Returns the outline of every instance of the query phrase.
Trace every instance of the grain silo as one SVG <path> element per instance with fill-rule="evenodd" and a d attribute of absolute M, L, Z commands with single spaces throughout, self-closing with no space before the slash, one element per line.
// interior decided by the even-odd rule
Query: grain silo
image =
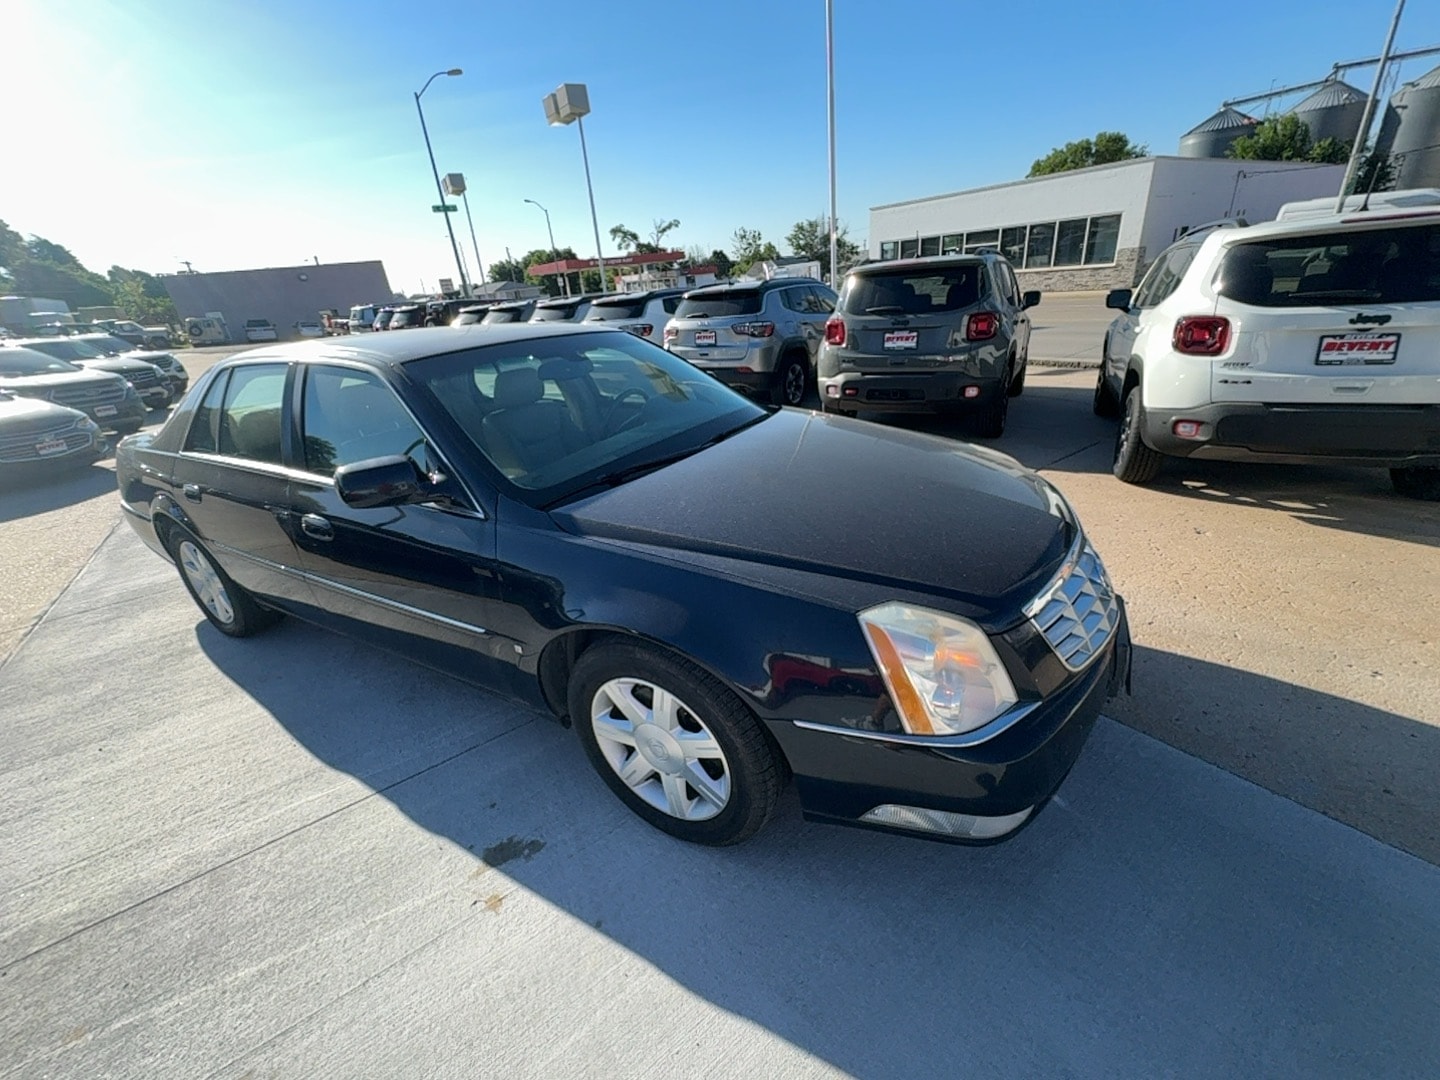
<path fill-rule="evenodd" d="M 1351 144 L 1357 136 L 1364 112 L 1367 96 L 1361 91 L 1338 79 L 1326 79 L 1321 86 L 1288 111 L 1304 122 L 1314 142 L 1327 138 L 1332 138 Z"/>
<path fill-rule="evenodd" d="M 1223 158 L 1235 140 L 1253 132 L 1257 119 L 1230 107 L 1223 108 L 1187 132 L 1180 140 L 1178 153 L 1180 157 L 1195 158 Z"/>
<path fill-rule="evenodd" d="M 1379 147 L 1392 155 L 1396 170 L 1395 189 L 1440 187 L 1440 66 L 1412 82 L 1404 84 L 1392 97 L 1379 138 Z"/>

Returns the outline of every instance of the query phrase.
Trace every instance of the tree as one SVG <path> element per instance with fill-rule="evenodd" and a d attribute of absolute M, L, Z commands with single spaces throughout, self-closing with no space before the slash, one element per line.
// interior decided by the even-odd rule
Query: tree
<path fill-rule="evenodd" d="M 637 248 L 641 241 L 638 233 L 622 224 L 618 224 L 609 230 L 609 234 L 616 245 L 623 252 Z"/>
<path fill-rule="evenodd" d="M 131 270 L 113 265 L 107 273 L 114 305 L 120 308 L 127 316 L 144 324 L 169 324 L 179 321 L 178 312 L 159 278 L 143 271 Z"/>
<path fill-rule="evenodd" d="M 706 261 L 716 267 L 716 277 L 721 278 L 729 278 L 732 270 L 732 262 L 728 255 L 722 249 L 713 249 Z"/>
<path fill-rule="evenodd" d="M 1132 144 L 1129 138 L 1123 132 L 1098 132 L 1093 140 L 1087 138 L 1071 142 L 1054 149 L 1032 164 L 1028 176 L 1034 177 L 1143 157 L 1148 154 L 1148 146 Z"/>
<path fill-rule="evenodd" d="M 819 261 L 823 277 L 828 279 L 831 275 L 829 248 L 830 244 L 829 216 L 821 215 L 813 219 L 798 221 L 787 236 L 787 241 L 794 256 Z M 836 253 L 841 267 L 848 267 L 861 256 L 860 246 L 848 238 L 846 226 L 837 223 L 837 240 Z"/>
<path fill-rule="evenodd" d="M 1347 194 L 1386 191 L 1393 190 L 1397 179 L 1396 168 L 1390 155 L 1372 149 L 1362 157 Z"/>
<path fill-rule="evenodd" d="M 665 220 L 656 218 L 652 223 L 652 229 L 650 234 L 651 244 L 655 251 L 662 250 L 661 244 L 664 236 L 671 232 L 680 226 L 680 219 Z"/>
<path fill-rule="evenodd" d="M 779 257 L 779 253 L 774 244 L 764 240 L 760 231 L 741 227 L 736 230 L 732 236 L 731 251 L 734 257 L 734 265 L 746 270 L 755 262 Z"/>
<path fill-rule="evenodd" d="M 493 260 L 488 269 L 488 278 L 491 283 L 508 282 L 524 282 L 526 275 L 526 265 L 519 260 L 506 258 L 502 260 Z"/>
<path fill-rule="evenodd" d="M 1345 163 L 1348 159 L 1352 145 L 1332 137 L 1313 142 L 1310 130 L 1302 120 L 1293 114 L 1284 114 L 1258 123 L 1251 133 L 1235 140 L 1225 153 L 1228 158 L 1240 160 L 1290 161 L 1322 163 Z"/>

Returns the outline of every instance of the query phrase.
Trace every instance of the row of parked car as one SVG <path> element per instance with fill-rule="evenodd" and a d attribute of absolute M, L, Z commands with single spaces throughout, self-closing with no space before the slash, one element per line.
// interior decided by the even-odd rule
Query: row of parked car
<path fill-rule="evenodd" d="M 184 367 L 172 353 L 142 348 L 124 337 L 92 332 L 0 340 L 0 480 L 57 472 L 92 463 L 110 450 L 108 435 L 122 436 L 139 430 L 151 410 L 164 410 L 188 390 L 189 378 Z"/>

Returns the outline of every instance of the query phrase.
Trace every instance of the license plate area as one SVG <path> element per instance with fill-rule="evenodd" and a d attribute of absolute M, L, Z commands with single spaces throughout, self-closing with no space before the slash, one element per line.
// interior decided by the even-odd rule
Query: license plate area
<path fill-rule="evenodd" d="M 36 443 L 36 451 L 39 456 L 49 456 L 64 452 L 68 448 L 64 439 L 50 439 Z"/>
<path fill-rule="evenodd" d="M 1361 332 L 1320 336 L 1315 363 L 1319 366 L 1341 366 L 1390 365 L 1396 362 L 1401 335 L 1393 332 Z"/>
<path fill-rule="evenodd" d="M 882 347 L 886 350 L 915 350 L 918 345 L 918 331 L 911 330 L 885 331 Z"/>
<path fill-rule="evenodd" d="M 717 342 L 717 335 L 715 330 L 696 330 L 694 336 L 694 344 L 697 346 L 714 346 Z"/>
<path fill-rule="evenodd" d="M 100 417 L 110 417 L 117 415 L 117 407 L 113 405 L 100 405 L 95 408 L 96 415 Z"/>

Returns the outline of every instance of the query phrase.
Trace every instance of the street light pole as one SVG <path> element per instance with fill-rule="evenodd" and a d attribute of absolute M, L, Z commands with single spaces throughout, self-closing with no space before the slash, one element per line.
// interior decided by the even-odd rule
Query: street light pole
<path fill-rule="evenodd" d="M 578 123 L 580 139 L 597 253 L 597 265 L 599 269 L 602 291 L 605 287 L 605 265 L 601 244 L 584 130 L 582 118 L 590 112 L 586 85 L 565 83 L 542 100 L 548 123 L 553 126 Z"/>
<path fill-rule="evenodd" d="M 552 261 L 557 260 L 557 250 L 554 239 L 550 216 L 547 208 L 532 199 L 526 198 L 524 202 L 537 206 L 541 210 L 545 217 L 550 245 L 550 252 Z M 568 280 L 568 274 L 561 274 L 564 295 L 569 296 L 570 292 Z"/>
<path fill-rule="evenodd" d="M 835 123 L 834 81 L 833 12 L 833 0 L 826 0 L 826 51 L 828 114 L 829 223 L 829 245 L 830 287 L 837 290 L 838 230 L 836 218 L 836 146 Z"/>
<path fill-rule="evenodd" d="M 472 242 L 472 246 L 477 264 L 477 275 L 483 288 L 485 274 L 480 254 L 478 250 L 478 245 L 468 204 L 468 188 L 461 193 Z"/>
<path fill-rule="evenodd" d="M 445 198 L 434 156 L 420 99 L 434 79 L 442 75 L 451 76 L 459 76 L 463 71 L 457 67 L 448 70 L 434 73 L 414 96 L 415 101 L 435 182 L 440 205 L 445 206 Z M 470 290 L 460 255 L 459 246 L 455 237 L 449 211 L 443 211 L 457 269 L 460 275 L 462 290 L 468 297 Z"/>
<path fill-rule="evenodd" d="M 597 260 L 602 292 L 606 291 L 605 265 L 601 248 L 601 243 L 590 172 L 583 122 L 583 117 L 577 119 L 587 185 L 587 190 L 592 217 L 592 223 L 597 250 Z"/>

